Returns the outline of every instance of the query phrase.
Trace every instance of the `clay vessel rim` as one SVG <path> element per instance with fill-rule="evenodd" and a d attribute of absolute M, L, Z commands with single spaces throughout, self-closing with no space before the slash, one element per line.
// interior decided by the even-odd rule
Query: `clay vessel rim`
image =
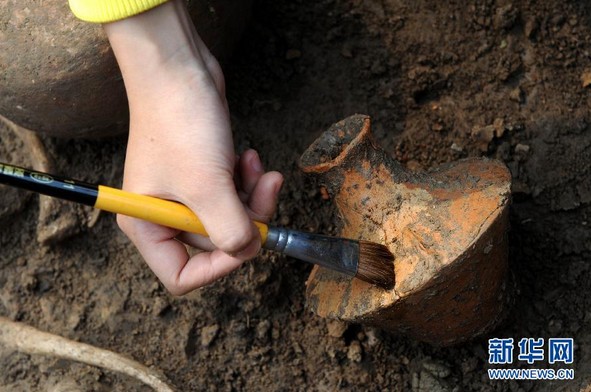
<path fill-rule="evenodd" d="M 306 173 L 323 173 L 335 167 L 340 166 L 349 154 L 351 150 L 363 141 L 370 134 L 371 128 L 371 121 L 369 115 L 360 114 L 356 114 L 349 117 L 356 117 L 358 116 L 363 118 L 363 123 L 360 130 L 357 133 L 350 141 L 342 144 L 344 146 L 336 157 L 329 161 L 310 165 L 303 165 L 301 158 L 299 164 L 301 170 Z M 325 132 L 304 152 L 304 156 L 311 149 L 322 142 L 327 132 Z M 338 123 L 347 121 L 346 119 Z"/>

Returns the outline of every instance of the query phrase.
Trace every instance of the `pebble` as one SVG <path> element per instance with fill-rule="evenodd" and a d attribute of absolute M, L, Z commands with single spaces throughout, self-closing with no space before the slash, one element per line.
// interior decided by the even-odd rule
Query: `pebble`
<path fill-rule="evenodd" d="M 401 356 L 400 359 L 400 364 L 401 362 L 404 366 L 408 366 L 410 363 L 410 362 L 409 358 L 405 356 Z"/>
<path fill-rule="evenodd" d="M 201 333 L 200 339 L 202 348 L 203 347 L 208 348 L 213 342 L 218 335 L 220 328 L 221 327 L 217 324 L 213 324 L 213 325 L 206 326 L 202 328 Z"/>
<path fill-rule="evenodd" d="M 505 131 L 504 119 L 500 118 L 496 118 L 493 123 L 494 131 L 494 136 L 498 138 L 500 138 L 504 135 Z"/>
<path fill-rule="evenodd" d="M 292 347 L 293 349 L 296 354 L 300 354 L 304 353 L 302 346 L 297 342 L 293 342 L 292 345 Z"/>
<path fill-rule="evenodd" d="M 463 148 L 461 146 L 454 142 L 455 143 L 452 143 L 451 147 L 450 147 L 452 151 L 458 152 L 462 152 L 463 150 Z"/>
<path fill-rule="evenodd" d="M 520 143 L 515 146 L 515 153 L 518 154 L 527 154 L 529 151 L 531 146 L 523 144 Z"/>
<path fill-rule="evenodd" d="M 345 44 L 342 48 L 340 53 L 341 53 L 342 56 L 346 58 L 351 58 L 353 57 L 353 53 L 351 48 L 349 45 Z"/>
<path fill-rule="evenodd" d="M 582 83 L 582 87 L 586 88 L 587 87 L 590 85 L 591 85 L 591 70 L 587 70 L 581 75 L 580 79 Z"/>
<path fill-rule="evenodd" d="M 510 100 L 511 100 L 518 103 L 523 103 L 524 99 L 524 94 L 523 90 L 519 87 L 514 88 L 509 94 L 509 96 Z"/>
<path fill-rule="evenodd" d="M 357 340 L 361 341 L 360 342 L 365 340 L 366 339 L 366 335 L 363 331 L 359 331 L 357 334 Z"/>
<path fill-rule="evenodd" d="M 259 322 L 256 328 L 256 337 L 261 340 L 266 340 L 269 334 L 269 331 L 271 327 L 271 322 L 268 320 L 264 320 L 260 322 Z"/>
<path fill-rule="evenodd" d="M 440 362 L 432 360 L 427 360 L 423 362 L 423 368 L 433 375 L 438 378 L 444 378 L 448 377 L 451 373 L 450 368 L 446 365 Z"/>
<path fill-rule="evenodd" d="M 21 275 L 21 285 L 25 290 L 30 291 L 34 290 L 37 286 L 38 285 L 38 281 L 36 277 L 30 273 L 28 272 L 23 272 Z"/>
<path fill-rule="evenodd" d="M 365 332 L 367 338 L 366 342 L 369 347 L 373 347 L 380 343 L 380 340 L 377 334 L 375 329 L 367 329 Z"/>
<path fill-rule="evenodd" d="M 494 139 L 495 133 L 495 129 L 494 125 L 489 125 L 482 127 L 476 127 L 473 129 L 471 134 L 473 139 L 476 141 L 479 149 L 484 152 L 487 151 L 489 143 Z"/>
<path fill-rule="evenodd" d="M 482 141 L 488 143 L 493 140 L 493 139 L 495 135 L 495 129 L 494 125 L 487 125 L 487 126 L 476 128 L 473 129 L 472 134 L 477 140 Z"/>
<path fill-rule="evenodd" d="M 341 338 L 346 330 L 347 330 L 348 325 L 345 323 L 341 321 L 337 320 L 331 320 L 327 323 L 328 335 L 334 338 Z"/>
<path fill-rule="evenodd" d="M 160 290 L 160 285 L 158 281 L 155 281 L 150 285 L 149 292 L 152 294 Z"/>
<path fill-rule="evenodd" d="M 362 348 L 360 342 L 356 340 L 352 341 L 348 349 L 347 354 L 347 358 L 352 361 L 357 363 L 361 362 L 362 358 Z"/>
<path fill-rule="evenodd" d="M 165 299 L 161 297 L 157 297 L 153 300 L 152 307 L 152 314 L 156 316 L 160 316 L 161 315 L 168 309 L 170 305 L 168 301 Z"/>
<path fill-rule="evenodd" d="M 281 332 L 279 328 L 275 326 L 274 325 L 271 332 L 271 336 L 273 340 L 278 340 L 281 336 Z"/>

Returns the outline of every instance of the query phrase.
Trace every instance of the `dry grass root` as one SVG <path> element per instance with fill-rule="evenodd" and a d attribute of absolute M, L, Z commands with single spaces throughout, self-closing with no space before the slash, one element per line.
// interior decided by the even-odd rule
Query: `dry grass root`
<path fill-rule="evenodd" d="M 113 352 L 86 344 L 74 341 L 49 333 L 41 331 L 25 324 L 13 321 L 4 317 L 0 317 L 0 345 L 18 351 L 28 354 L 34 354 L 47 355 L 80 362 L 130 376 L 148 385 L 158 392 L 174 392 L 173 388 L 168 385 L 164 377 L 155 371 L 135 361 Z"/>

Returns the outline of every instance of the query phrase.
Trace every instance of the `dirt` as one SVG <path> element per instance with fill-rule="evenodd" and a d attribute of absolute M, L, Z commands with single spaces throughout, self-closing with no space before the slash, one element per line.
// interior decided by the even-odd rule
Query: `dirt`
<path fill-rule="evenodd" d="M 315 316 L 305 308 L 305 283 L 311 266 L 266 252 L 219 282 L 178 299 L 167 294 L 124 235 L 117 230 L 113 216 L 90 217 L 77 235 L 49 247 L 36 243 L 37 196 L 3 213 L 0 241 L 0 314 L 51 332 L 122 353 L 164 372 L 180 390 L 252 390 L 531 391 L 580 390 L 591 384 L 591 280 L 587 278 L 591 249 L 591 153 L 589 73 L 591 69 L 591 5 L 583 1 L 550 1 L 408 2 L 365 0 L 278 1 L 262 0 L 255 4 L 252 21 L 237 52 L 225 68 L 237 150 L 253 147 L 259 150 L 268 168 L 282 171 L 287 177 L 274 223 L 329 234 L 336 234 L 339 222 L 331 204 L 312 181 L 299 172 L 296 159 L 331 124 L 353 113 L 370 114 L 378 143 L 407 167 L 417 170 L 469 156 L 489 156 L 505 161 L 513 175 L 513 203 L 511 211 L 510 264 L 519 287 L 514 306 L 503 326 L 481 338 L 452 348 L 439 348 L 360 325 L 345 325 Z M 491 337 L 573 337 L 575 347 L 575 379 L 571 381 L 489 381 L 487 341 Z M 142 391 L 147 389 L 134 380 L 98 369 L 51 358 L 6 352 L 0 348 L 0 388 L 7 391 L 80 389 L 102 391 Z M 98 141 L 44 139 L 60 173 L 87 181 L 120 185 L 125 138 Z M 26 159 L 26 151 L 15 157 L 18 142 L 2 129 L 2 159 Z M 16 200 L 4 187 L 1 200 Z"/>

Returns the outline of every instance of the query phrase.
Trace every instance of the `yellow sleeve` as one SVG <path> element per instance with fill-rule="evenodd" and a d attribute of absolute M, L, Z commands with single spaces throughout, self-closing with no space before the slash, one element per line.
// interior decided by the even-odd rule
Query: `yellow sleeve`
<path fill-rule="evenodd" d="M 148 10 L 168 1 L 169 0 L 69 0 L 70 7 L 75 16 L 87 22 L 102 23 L 107 23 L 126 18 Z"/>

